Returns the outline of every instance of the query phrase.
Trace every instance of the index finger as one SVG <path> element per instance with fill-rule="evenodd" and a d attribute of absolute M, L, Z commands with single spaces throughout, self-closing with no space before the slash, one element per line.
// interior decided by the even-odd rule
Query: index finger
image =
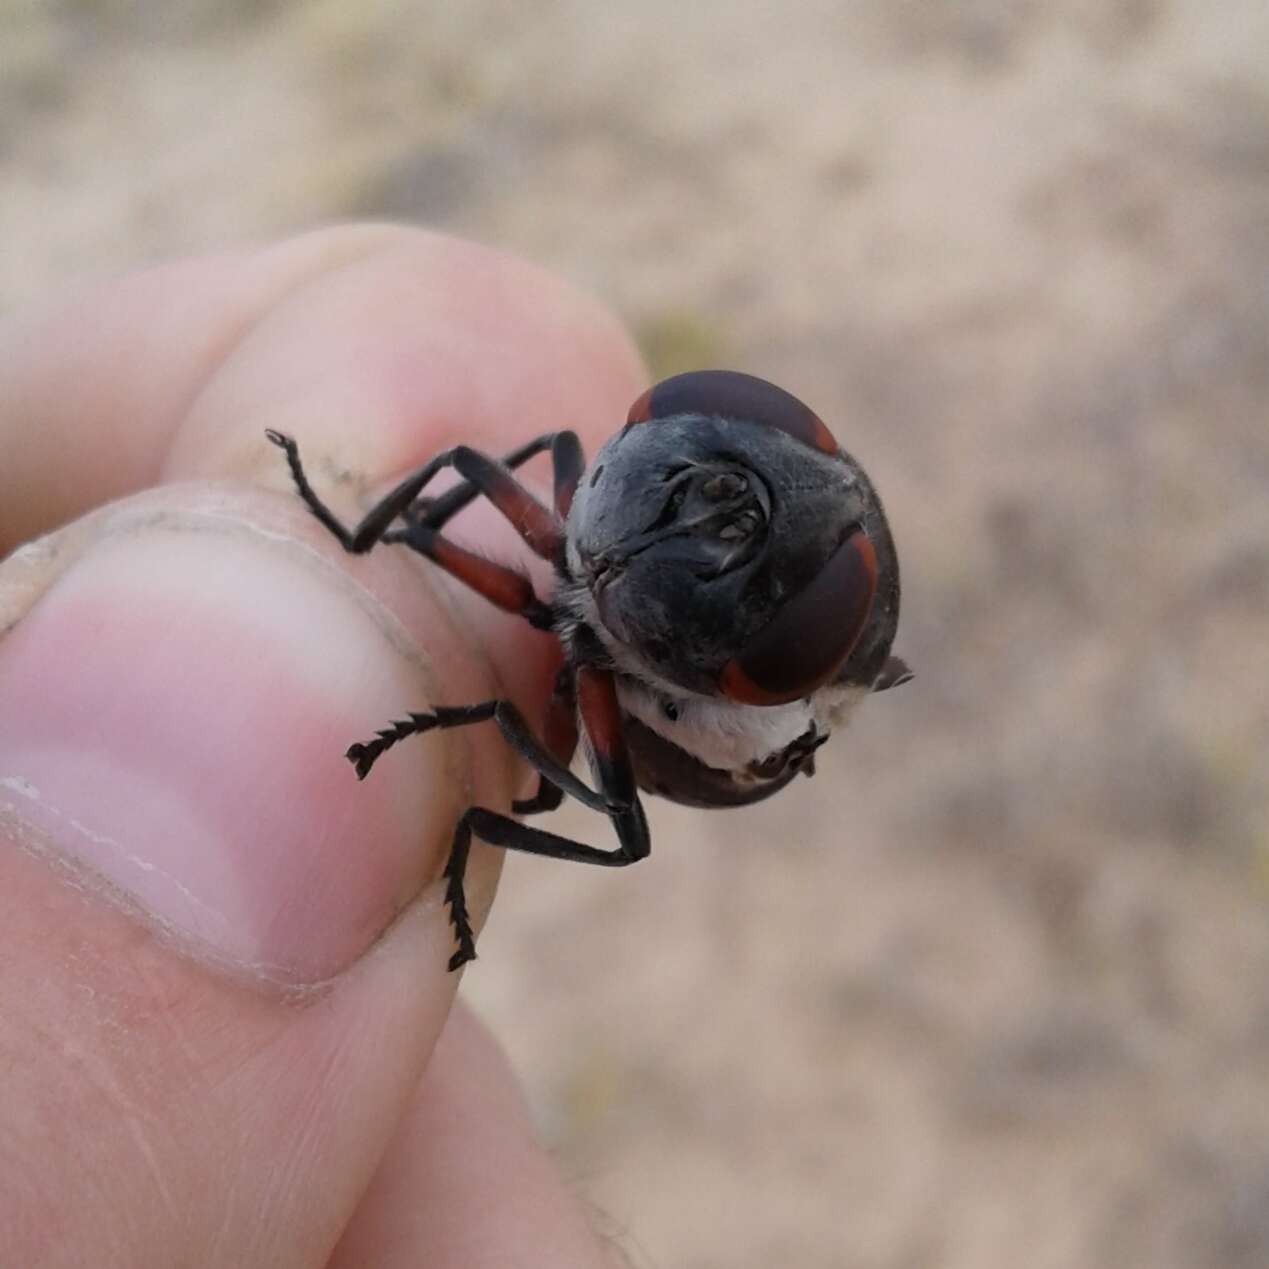
<path fill-rule="evenodd" d="M 350 226 L 317 231 L 283 243 L 164 265 L 121 279 L 97 283 L 0 328 L 0 552 L 108 501 L 158 482 L 191 477 L 246 476 L 277 483 L 276 456 L 261 440 L 265 425 L 302 434 L 306 449 L 374 482 L 457 440 L 495 450 L 537 432 L 571 426 L 592 446 L 617 427 L 643 380 L 638 356 L 614 319 L 595 301 L 524 261 L 476 245 L 417 230 L 386 226 Z"/>

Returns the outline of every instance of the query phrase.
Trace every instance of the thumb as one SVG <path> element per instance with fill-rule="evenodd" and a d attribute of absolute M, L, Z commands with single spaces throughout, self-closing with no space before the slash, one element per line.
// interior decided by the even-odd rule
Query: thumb
<path fill-rule="evenodd" d="M 6 1104 L 19 1115 L 13 1156 L 32 1206 L 74 1193 L 66 1241 L 78 1245 L 86 1228 L 122 1240 L 111 1263 L 182 1264 L 180 1248 L 224 1243 L 205 1263 L 319 1264 L 357 1201 L 447 1015 L 457 976 L 445 972 L 453 938 L 436 881 L 464 797 L 505 805 L 511 771 L 495 752 L 477 771 L 460 735 L 430 736 L 359 788 L 340 751 L 366 722 L 434 699 L 443 674 L 459 690 L 482 691 L 434 628 L 428 656 L 417 650 L 400 618 L 302 539 L 285 503 L 252 493 L 183 484 L 117 504 L 19 556 L 7 569 L 73 557 L 0 646 L 0 893 L 6 915 L 0 968 Z M 52 1213 L 29 1226 L 32 1241 L 8 1247 L 3 1263 L 43 1262 Z M 483 913 L 492 884 L 493 852 L 472 863 L 472 909 Z"/>

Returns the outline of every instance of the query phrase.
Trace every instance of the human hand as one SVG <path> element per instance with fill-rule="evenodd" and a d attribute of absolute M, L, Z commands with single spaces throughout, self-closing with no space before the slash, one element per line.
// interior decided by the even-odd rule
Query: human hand
<path fill-rule="evenodd" d="M 540 718 L 552 672 L 552 641 L 466 592 L 402 549 L 349 557 L 301 505 L 265 427 L 295 434 L 321 490 L 345 517 L 393 476 L 457 440 L 497 453 L 538 432 L 573 427 L 593 450 L 644 386 L 636 354 L 608 314 L 533 268 L 472 245 L 387 226 L 325 230 L 265 248 L 176 263 L 101 285 L 0 330 L 0 553 L 36 537 L 0 567 L 0 1219 L 0 1264 L 109 1266 L 602 1265 L 615 1263 L 537 1146 L 507 1068 L 489 1037 L 453 1003 L 452 934 L 439 880 L 455 818 L 472 801 L 505 808 L 519 774 L 492 727 L 414 739 L 360 787 L 341 755 L 349 742 L 405 710 L 506 695 Z M 498 558 L 522 557 L 513 532 L 478 504 L 454 532 Z M 478 928 L 491 900 L 501 852 L 475 847 L 466 885 Z"/>

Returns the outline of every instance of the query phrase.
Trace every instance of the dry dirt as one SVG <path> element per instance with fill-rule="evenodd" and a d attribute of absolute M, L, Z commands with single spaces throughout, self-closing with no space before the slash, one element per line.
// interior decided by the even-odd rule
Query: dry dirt
<path fill-rule="evenodd" d="M 777 379 L 815 405 L 884 490 L 906 572 L 899 649 L 919 671 L 916 683 L 874 703 L 824 752 L 818 779 L 755 810 L 710 814 L 654 807 L 655 856 L 624 876 L 513 860 L 466 991 L 502 1035 L 564 1164 L 639 1266 L 937 1269 L 1263 1269 L 1269 1258 L 1269 7 L 1261 0 L 842 0 L 408 5 L 10 0 L 0 11 L 0 296 L 11 306 L 79 274 L 355 214 L 417 220 L 513 247 L 595 290 L 630 318 L 658 371 L 726 363 Z M 603 825 L 568 815 L 565 829 L 598 840 Z"/>

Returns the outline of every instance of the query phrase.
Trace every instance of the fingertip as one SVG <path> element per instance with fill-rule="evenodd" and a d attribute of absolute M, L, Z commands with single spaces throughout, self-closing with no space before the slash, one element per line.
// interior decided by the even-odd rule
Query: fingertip
<path fill-rule="evenodd" d="M 103 502 L 161 480 L 230 475 L 277 482 L 259 452 L 259 429 L 282 421 L 372 480 L 404 466 L 425 450 L 458 439 L 498 449 L 507 435 L 571 426 L 595 443 L 616 427 L 645 377 L 637 351 L 615 316 L 591 296 L 541 268 L 505 252 L 412 227 L 347 223 L 277 242 L 164 264 L 116 279 L 97 281 L 8 320 L 0 330 L 0 450 L 6 454 L 5 498 L 0 505 L 0 549 L 71 520 Z"/>
<path fill-rule="evenodd" d="M 618 427 L 630 398 L 644 383 L 638 350 L 616 317 L 592 296 L 533 263 L 491 247 L 414 228 L 384 227 L 371 248 L 277 297 L 277 302 L 226 352 L 175 433 L 163 468 L 168 477 L 260 474 L 260 460 L 249 444 L 262 424 L 287 435 L 302 435 L 307 449 L 371 484 L 459 441 L 494 452 L 534 434 L 569 427 L 596 444 Z"/>

